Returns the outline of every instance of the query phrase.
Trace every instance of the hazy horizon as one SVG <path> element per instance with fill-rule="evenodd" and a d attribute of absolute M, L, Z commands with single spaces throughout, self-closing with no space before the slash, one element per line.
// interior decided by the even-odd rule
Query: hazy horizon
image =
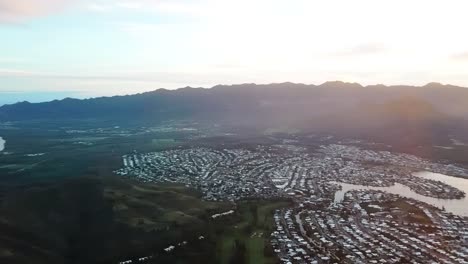
<path fill-rule="evenodd" d="M 175 90 L 189 87 L 192 88 L 199 88 L 210 89 L 218 85 L 241 85 L 247 83 L 234 83 L 232 84 L 219 84 L 211 86 L 187 86 L 170 89 L 163 87 L 153 89 L 149 89 L 141 92 L 137 91 L 126 93 L 113 93 L 110 90 L 108 94 L 95 94 L 76 91 L 71 91 L 57 92 L 53 91 L 41 92 L 22 92 L 6 91 L 4 92 L 0 91 L 1 96 L 0 99 L 0 107 L 4 105 L 17 103 L 26 101 L 32 103 L 38 103 L 56 100 L 61 100 L 66 98 L 81 99 L 88 99 L 100 97 L 120 96 L 138 94 L 138 93 L 155 91 L 160 89 Z M 284 82 L 285 83 L 302 84 L 314 86 L 318 86 L 330 82 L 336 82 L 351 83 L 338 80 L 330 81 L 322 83 L 308 83 Z M 391 86 L 406 85 L 404 84 L 395 84 L 391 85 L 379 84 L 366 84 L 356 83 L 364 87 L 369 86 L 385 85 L 391 87 Z M 256 85 L 266 85 L 277 84 L 279 83 L 253 83 Z M 424 86 L 432 83 L 436 83 L 438 82 L 430 82 L 419 86 Z M 454 85 L 449 83 L 447 84 L 438 83 L 442 85 Z"/>
<path fill-rule="evenodd" d="M 468 24 L 468 17 L 464 15 L 467 5 L 465 1 L 378 1 L 363 0 L 355 1 L 236 1 L 188 0 L 164 1 L 52 0 L 0 0 L 0 90 L 4 102 L 20 101 L 17 95 L 25 95 L 25 100 L 36 101 L 54 99 L 50 94 L 63 94 L 57 97 L 93 97 L 105 95 L 128 94 L 149 91 L 159 88 L 173 89 L 186 86 L 209 87 L 219 84 L 296 82 L 303 83 L 321 83 L 332 80 L 370 84 L 387 84 L 423 85 L 430 82 L 440 82 L 467 87 L 468 38 L 464 33 L 464 25 Z"/>

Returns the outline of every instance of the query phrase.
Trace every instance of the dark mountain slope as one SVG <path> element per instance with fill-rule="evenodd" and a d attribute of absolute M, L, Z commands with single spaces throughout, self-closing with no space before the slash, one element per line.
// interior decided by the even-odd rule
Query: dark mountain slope
<path fill-rule="evenodd" d="M 318 86 L 289 83 L 263 85 L 247 84 L 227 86 L 219 85 L 210 89 L 194 88 L 184 88 L 176 90 L 166 90 L 162 89 L 147 93 L 125 96 L 106 97 L 82 100 L 68 98 L 64 100 L 33 104 L 25 102 L 0 107 L 0 112 L 2 120 L 45 118 L 61 116 L 86 117 L 132 115 L 136 113 L 143 114 L 155 114 L 159 113 L 170 114 L 185 113 L 189 111 L 193 113 L 217 110 L 239 110 L 245 107 L 256 109 L 266 105 L 286 105 L 291 109 L 297 108 L 297 104 L 306 104 L 313 109 L 312 105 L 324 103 L 340 103 L 329 107 L 349 106 L 357 102 L 381 102 L 404 96 L 411 96 L 427 101 L 448 114 L 457 115 L 468 113 L 468 89 L 460 87 L 432 83 L 422 87 L 404 86 L 389 86 L 377 85 L 364 87 L 358 84 L 338 82 L 328 82 Z"/>
<path fill-rule="evenodd" d="M 70 99 L 34 104 L 25 102 L 0 107 L 0 121 L 28 120 L 33 119 L 83 119 L 90 118 L 122 121 L 139 119 L 144 120 L 191 119 L 239 126 L 254 127 L 262 129 L 277 126 L 292 126 L 308 129 L 331 131 L 339 128 L 345 132 L 358 130 L 361 135 L 365 131 L 378 131 L 411 126 L 425 129 L 433 127 L 438 128 L 449 126 L 457 126 L 468 114 L 468 89 L 460 87 L 432 83 L 422 87 L 406 86 L 389 86 L 377 85 L 364 87 L 356 83 L 328 82 L 318 86 L 301 84 L 287 83 L 263 85 L 246 84 L 227 86 L 219 85 L 210 89 L 194 88 L 184 88 L 176 90 L 166 90 L 162 89 L 151 92 L 126 96 L 105 97 L 85 100 Z"/>
<path fill-rule="evenodd" d="M 441 144 L 445 143 L 449 143 L 448 135 L 456 133 L 457 130 L 464 130 L 459 118 L 453 117 L 439 111 L 431 104 L 424 100 L 409 96 L 405 96 L 382 103 L 376 103 L 362 104 L 346 114 L 329 117 L 326 129 L 330 131 L 337 131 L 346 136 L 352 136 L 386 142 L 396 147 L 400 146 L 414 149 L 420 146 L 431 146 L 436 142 Z"/>

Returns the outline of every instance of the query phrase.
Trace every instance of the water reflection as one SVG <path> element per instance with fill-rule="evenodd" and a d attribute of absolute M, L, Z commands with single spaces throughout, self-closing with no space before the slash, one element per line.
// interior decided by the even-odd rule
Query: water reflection
<path fill-rule="evenodd" d="M 3 151 L 4 150 L 6 141 L 1 137 L 0 138 L 0 151 Z"/>
<path fill-rule="evenodd" d="M 445 210 L 454 214 L 464 216 L 468 216 L 468 179 L 459 178 L 431 172 L 419 172 L 414 174 L 416 176 L 428 179 L 441 181 L 465 192 L 467 196 L 462 199 L 440 199 L 417 194 L 408 187 L 398 183 L 390 187 L 376 187 L 350 184 L 338 182 L 331 182 L 341 186 L 343 188 L 336 192 L 334 199 L 335 203 L 340 203 L 344 198 L 346 192 L 353 190 L 369 190 L 384 191 L 390 193 L 399 195 L 403 197 L 410 198 L 424 202 Z"/>

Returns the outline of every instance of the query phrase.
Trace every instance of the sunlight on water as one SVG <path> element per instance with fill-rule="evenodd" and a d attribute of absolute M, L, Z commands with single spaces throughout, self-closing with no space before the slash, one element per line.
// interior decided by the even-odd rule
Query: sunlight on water
<path fill-rule="evenodd" d="M 6 141 L 1 137 L 0 138 L 0 151 L 3 151 L 4 150 Z"/>
<path fill-rule="evenodd" d="M 468 197 L 464 197 L 463 199 L 440 199 L 417 194 L 408 187 L 398 183 L 390 187 L 376 187 L 360 185 L 356 185 L 338 182 L 331 182 L 339 185 L 343 188 L 336 192 L 334 198 L 335 204 L 343 201 L 346 192 L 353 190 L 369 190 L 384 191 L 390 193 L 399 195 L 402 197 L 410 198 L 424 202 L 440 208 L 445 208 L 446 211 L 457 215 L 468 216 Z M 431 172 L 419 172 L 414 174 L 416 176 L 433 180 L 441 181 L 463 191 L 468 195 L 468 179 L 459 178 Z"/>

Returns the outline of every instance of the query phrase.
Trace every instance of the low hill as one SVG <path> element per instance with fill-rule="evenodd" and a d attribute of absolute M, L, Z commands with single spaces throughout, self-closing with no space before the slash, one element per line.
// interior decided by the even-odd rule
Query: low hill
<path fill-rule="evenodd" d="M 34 185 L 12 188 L 5 192 L 0 205 L 0 263 L 114 263 L 134 257 L 143 256 L 149 252 L 159 252 L 170 244 L 186 240 L 197 240 L 201 230 L 206 230 L 207 221 L 213 213 L 229 210 L 231 207 L 223 203 L 214 203 L 202 201 L 198 193 L 193 190 L 174 185 L 165 185 L 142 184 L 111 177 L 105 178 L 91 178 L 81 177 L 70 180 L 61 181 L 54 184 Z M 206 257 L 201 252 L 199 258 Z"/>

